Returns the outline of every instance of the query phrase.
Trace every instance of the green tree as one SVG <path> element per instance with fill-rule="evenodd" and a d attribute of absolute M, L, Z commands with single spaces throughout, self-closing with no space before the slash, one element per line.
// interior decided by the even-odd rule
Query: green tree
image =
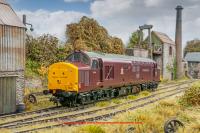
<path fill-rule="evenodd" d="M 140 37 L 140 31 L 138 30 L 134 32 L 133 32 L 130 37 L 129 40 L 129 44 L 128 42 L 127 48 L 133 48 L 139 45 Z"/>
<path fill-rule="evenodd" d="M 123 53 L 123 46 L 124 46 L 121 40 L 122 39 L 117 38 L 118 40 L 116 41 L 116 37 L 113 37 L 109 35 L 107 31 L 104 27 L 99 25 L 99 23 L 95 20 L 91 18 L 85 16 L 81 18 L 81 19 L 78 23 L 74 23 L 67 25 L 66 33 L 67 39 L 68 37 L 67 43 L 68 43 L 73 46 L 71 47 L 75 50 L 81 50 L 94 51 L 98 51 L 106 53 L 119 53 L 117 54 Z M 116 45 L 119 49 L 120 50 L 112 50 L 116 48 Z M 120 43 L 118 44 L 115 43 Z"/>
<path fill-rule="evenodd" d="M 198 39 L 193 39 L 195 40 L 188 41 L 186 46 L 184 50 L 184 54 L 185 56 L 187 52 L 200 52 L 200 40 Z"/>
<path fill-rule="evenodd" d="M 112 39 L 112 43 L 113 49 L 111 53 L 119 54 L 123 54 L 124 52 L 124 46 L 122 40 L 116 37 L 113 37 Z"/>
<path fill-rule="evenodd" d="M 38 63 L 40 67 L 41 65 L 45 66 L 49 66 L 49 65 L 58 61 L 63 61 L 71 50 L 72 50 L 71 45 L 67 44 L 66 45 L 60 44 L 59 39 L 51 35 L 47 34 L 40 36 L 36 38 L 35 38 L 31 36 L 27 36 L 26 43 L 26 56 L 27 60 L 30 60 Z"/>

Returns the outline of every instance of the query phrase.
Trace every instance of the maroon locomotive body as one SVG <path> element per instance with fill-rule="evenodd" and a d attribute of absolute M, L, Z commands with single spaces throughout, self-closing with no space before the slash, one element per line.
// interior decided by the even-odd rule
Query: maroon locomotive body
<path fill-rule="evenodd" d="M 67 106 L 78 103 L 85 103 L 93 101 L 96 101 L 100 99 L 116 97 L 120 95 L 126 95 L 134 93 L 146 89 L 156 89 L 160 80 L 160 71 L 157 67 L 157 63 L 150 59 L 138 57 L 121 55 L 91 52 L 75 51 L 67 57 L 67 61 L 78 68 L 78 77 L 77 82 L 77 87 L 76 91 L 71 91 L 68 89 L 56 88 L 56 91 L 51 91 L 58 101 L 63 105 L 67 105 Z M 75 75 L 70 75 L 73 76 Z"/>

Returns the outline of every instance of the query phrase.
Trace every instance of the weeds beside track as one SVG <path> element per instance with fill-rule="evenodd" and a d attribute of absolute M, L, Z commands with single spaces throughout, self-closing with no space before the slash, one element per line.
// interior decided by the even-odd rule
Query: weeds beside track
<path fill-rule="evenodd" d="M 180 88 L 180 87 L 173 89 L 168 90 L 169 87 L 163 87 L 154 92 L 152 92 L 156 94 L 153 94 L 149 96 L 134 100 L 133 100 L 123 103 L 116 105 L 111 106 L 98 109 L 79 113 L 75 113 L 73 114 L 60 117 L 51 118 L 42 120 L 33 120 L 35 119 L 45 117 L 52 116 L 50 112 L 48 113 L 50 114 L 42 114 L 31 119 L 30 118 L 16 121 L 13 121 L 9 123 L 2 123 L 0 127 L 0 128 L 4 128 L 13 129 L 20 128 L 26 126 L 37 124 L 40 124 L 50 122 L 69 121 L 86 121 L 97 120 L 110 117 L 111 116 L 115 115 L 121 112 L 121 113 L 125 111 L 138 108 L 146 105 L 157 101 L 168 97 L 174 95 L 175 95 L 184 91 L 185 87 Z M 126 109 L 121 110 L 117 110 L 106 114 L 88 118 L 80 119 L 74 119 L 82 116 L 86 116 L 94 114 L 101 111 L 106 110 L 106 111 L 116 109 L 121 106 L 128 105 L 130 104 L 139 102 L 140 101 L 148 101 L 139 105 L 130 107 Z M 60 123 L 52 126 L 49 126 L 38 128 L 27 130 L 21 130 L 24 131 L 33 131 L 41 129 L 43 129 L 51 127 L 62 126 L 63 124 L 64 123 Z M 187 84 L 194 82 L 195 81 L 189 81 L 181 84 L 180 83 L 175 85 L 174 84 L 173 87 L 184 85 Z M 170 94 L 163 97 L 157 98 L 155 97 L 162 94 L 164 94 L 168 93 L 176 91 L 175 93 Z M 56 111 L 53 113 L 56 113 L 66 112 L 68 111 L 61 110 L 60 111 Z M 163 92 L 156 93 L 156 92 L 160 91 L 162 90 L 167 90 Z M 151 100 L 149 100 L 153 98 L 155 98 L 156 99 Z M 171 87 L 173 86 L 171 85 L 169 86 Z"/>

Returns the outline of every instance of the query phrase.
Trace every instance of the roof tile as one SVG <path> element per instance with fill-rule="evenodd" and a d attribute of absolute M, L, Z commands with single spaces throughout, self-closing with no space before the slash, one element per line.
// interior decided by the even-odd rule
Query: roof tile
<path fill-rule="evenodd" d="M 164 33 L 159 32 L 155 31 L 152 31 L 152 33 L 153 33 L 160 39 L 162 43 L 172 44 L 175 45 L 175 43 L 169 36 Z"/>

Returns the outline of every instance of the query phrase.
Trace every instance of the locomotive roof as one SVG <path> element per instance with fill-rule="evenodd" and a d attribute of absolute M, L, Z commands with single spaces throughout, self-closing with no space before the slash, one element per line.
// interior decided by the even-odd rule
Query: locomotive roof
<path fill-rule="evenodd" d="M 125 55 L 113 54 L 102 53 L 98 52 L 99 53 L 95 52 L 83 52 L 86 54 L 91 58 L 102 58 L 103 60 L 118 61 L 134 61 L 143 62 L 154 63 L 156 62 L 152 60 L 152 59 L 140 57 L 130 56 Z"/>

